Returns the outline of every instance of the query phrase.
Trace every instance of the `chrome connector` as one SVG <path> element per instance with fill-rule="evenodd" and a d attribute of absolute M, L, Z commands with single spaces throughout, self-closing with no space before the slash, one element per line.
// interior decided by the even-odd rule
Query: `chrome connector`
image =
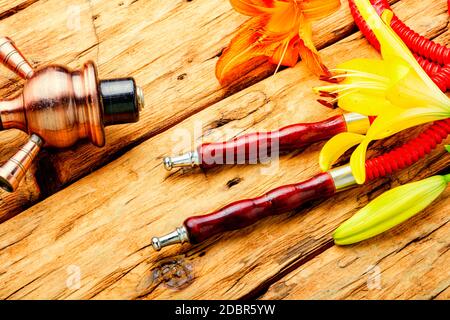
<path fill-rule="evenodd" d="M 164 247 L 169 246 L 175 244 L 182 244 L 186 242 L 189 242 L 189 239 L 188 234 L 186 228 L 183 226 L 178 228 L 173 232 L 167 235 L 160 237 L 156 237 L 152 238 L 152 244 L 153 248 L 155 251 L 159 251 Z"/>
<path fill-rule="evenodd" d="M 366 134 L 370 127 L 370 121 L 368 116 L 362 115 L 358 113 L 347 113 L 343 115 L 343 116 L 347 126 L 347 132 L 349 132 L 359 134 Z"/>
<path fill-rule="evenodd" d="M 190 152 L 179 156 L 171 157 L 165 157 L 163 160 L 164 165 L 165 169 L 169 171 L 176 167 L 195 167 L 199 165 L 200 163 L 199 156 L 198 152 L 194 151 L 195 152 Z"/>
<path fill-rule="evenodd" d="M 331 176 L 333 180 L 335 185 L 336 191 L 341 191 L 346 190 L 356 185 L 357 183 L 355 178 L 352 172 L 350 165 L 346 165 L 329 170 L 328 172 Z"/>

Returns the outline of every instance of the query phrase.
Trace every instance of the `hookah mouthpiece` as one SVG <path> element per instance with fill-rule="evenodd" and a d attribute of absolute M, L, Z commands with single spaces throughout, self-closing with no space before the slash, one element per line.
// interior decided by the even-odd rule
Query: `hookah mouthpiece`
<path fill-rule="evenodd" d="M 331 138 L 339 133 L 346 132 L 365 134 L 370 126 L 370 121 L 369 117 L 355 113 L 347 113 L 342 115 L 332 117 L 319 122 L 301 123 L 290 125 L 274 131 L 266 132 L 256 132 L 239 136 L 231 140 L 227 141 L 212 143 L 205 143 L 197 147 L 196 150 L 178 156 L 170 157 L 165 157 L 163 161 L 165 169 L 169 171 L 178 167 L 195 167 L 199 166 L 203 169 L 208 169 L 216 166 L 228 164 L 248 164 L 261 163 L 279 155 L 280 152 L 290 152 L 309 145 L 313 143 Z"/>
<path fill-rule="evenodd" d="M 155 251 L 159 251 L 164 247 L 170 246 L 176 244 L 182 244 L 186 242 L 190 242 L 186 227 L 184 226 L 183 226 L 178 228 L 173 232 L 161 237 L 153 237 L 152 240 L 152 246 Z"/>

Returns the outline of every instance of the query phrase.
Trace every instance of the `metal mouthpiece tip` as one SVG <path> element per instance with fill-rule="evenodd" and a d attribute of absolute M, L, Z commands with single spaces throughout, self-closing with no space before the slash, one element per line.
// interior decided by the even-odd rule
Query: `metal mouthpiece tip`
<path fill-rule="evenodd" d="M 185 154 L 179 156 L 171 157 L 164 157 L 163 161 L 165 168 L 169 171 L 176 167 L 195 167 L 199 165 L 200 163 L 199 156 L 198 152 L 193 151 L 195 152 L 189 152 Z"/>
<path fill-rule="evenodd" d="M 161 248 L 161 243 L 159 239 L 160 238 L 154 237 L 152 239 L 152 245 L 154 250 L 156 251 L 160 251 L 162 247 Z"/>
<path fill-rule="evenodd" d="M 173 163 L 171 158 L 169 157 L 164 157 L 163 161 L 165 169 L 168 171 L 171 171 L 173 168 Z"/>
<path fill-rule="evenodd" d="M 178 228 L 173 232 L 161 237 L 153 237 L 152 240 L 152 246 L 155 251 L 159 251 L 164 247 L 176 244 L 181 244 L 187 242 L 189 242 L 189 239 L 188 234 L 186 228 L 183 226 Z"/>

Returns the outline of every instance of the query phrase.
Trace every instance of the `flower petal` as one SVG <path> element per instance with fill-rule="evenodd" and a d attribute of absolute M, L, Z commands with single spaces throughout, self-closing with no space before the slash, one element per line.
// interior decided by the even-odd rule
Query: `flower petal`
<path fill-rule="evenodd" d="M 286 8 L 289 4 L 287 2 L 274 0 L 229 0 L 234 9 L 242 14 L 251 16 L 255 16 L 263 14 L 272 14 L 278 11 L 278 10 L 282 10 Z"/>
<path fill-rule="evenodd" d="M 448 183 L 443 176 L 435 176 L 418 182 L 412 183 L 395 188 L 383 194 L 374 200 L 341 225 L 335 232 L 333 236 L 337 245 L 346 245 L 351 244 L 373 237 L 405 221 L 423 210 L 428 206 L 445 190 Z"/>
<path fill-rule="evenodd" d="M 450 100 L 447 99 L 444 103 L 440 100 L 436 98 L 434 94 L 428 90 L 423 90 L 423 84 L 422 79 L 418 77 L 416 72 L 412 68 L 408 68 L 405 73 L 401 75 L 398 79 L 386 92 L 387 99 L 397 106 L 404 108 L 424 107 L 429 106 L 435 106 L 440 108 L 444 113 L 447 109 L 450 113 Z"/>
<path fill-rule="evenodd" d="M 264 37 L 260 31 L 267 22 L 267 17 L 256 17 L 251 19 L 242 25 L 239 32 L 232 40 L 230 44 L 223 52 L 216 65 L 216 76 L 220 83 L 224 85 L 233 81 L 255 68 L 256 62 L 268 61 L 267 52 L 272 52 L 274 44 L 272 43 L 263 41 Z"/>
<path fill-rule="evenodd" d="M 351 148 L 360 143 L 364 140 L 365 136 L 363 135 L 352 133 L 346 132 L 338 134 L 332 138 L 325 144 L 320 153 L 319 162 L 322 171 L 328 171 L 335 162 L 347 151 Z"/>
<path fill-rule="evenodd" d="M 398 113 L 398 109 L 382 114 L 373 122 L 366 135 L 369 140 L 377 140 L 386 138 L 406 129 L 420 125 L 444 119 L 449 118 L 450 114 L 443 112 L 438 108 L 422 108 L 400 109 L 402 111 Z"/>
<path fill-rule="evenodd" d="M 448 118 L 449 114 L 444 113 L 439 109 L 424 108 L 404 109 L 399 109 L 398 108 L 386 112 L 377 117 L 369 129 L 366 135 L 366 139 L 364 139 L 352 155 L 350 162 L 353 174 L 358 184 L 363 184 L 366 179 L 365 165 L 367 148 L 370 142 L 374 140 L 378 140 L 386 138 L 406 129 L 414 127 L 423 124 Z"/>
<path fill-rule="evenodd" d="M 366 159 L 366 155 L 368 146 L 371 140 L 367 138 L 365 138 L 356 149 L 353 153 L 350 160 L 350 164 L 352 171 L 353 175 L 355 179 L 358 184 L 364 184 L 366 179 L 366 171 L 365 167 Z"/>
<path fill-rule="evenodd" d="M 363 92 L 357 91 L 349 94 L 345 94 L 338 98 L 338 106 L 342 109 L 349 112 L 356 112 L 364 115 L 371 116 L 377 116 L 384 113 L 396 108 L 381 94 Z"/>
<path fill-rule="evenodd" d="M 299 46 L 299 53 L 302 59 L 306 64 L 309 69 L 313 72 L 318 75 L 323 75 L 328 77 L 332 75 L 331 74 L 328 69 L 323 63 L 318 51 L 316 49 L 312 39 L 312 29 L 311 22 L 307 21 L 303 16 L 300 21 L 299 31 L 299 35 L 301 40 Z"/>
<path fill-rule="evenodd" d="M 320 19 L 332 14 L 339 9 L 341 4 L 339 0 L 311 0 L 307 1 L 302 1 L 301 4 L 302 12 L 307 20 L 315 20 Z"/>
<path fill-rule="evenodd" d="M 411 66 L 412 68 L 423 81 L 423 86 L 428 89 L 422 88 L 420 90 L 430 90 L 437 100 L 438 99 L 445 103 L 448 99 L 444 93 L 437 86 L 426 73 L 419 64 L 409 49 L 390 26 L 393 15 L 392 11 L 386 10 L 382 13 L 382 17 L 379 16 L 369 0 L 355 0 L 355 3 L 362 16 L 379 41 L 381 46 L 381 50 L 384 60 L 388 60 L 392 57 L 396 57 L 405 61 L 407 65 Z"/>
<path fill-rule="evenodd" d="M 296 36 L 291 40 L 279 45 L 271 57 L 270 62 L 274 64 L 292 67 L 296 65 L 298 61 L 299 57 L 299 43 L 300 39 Z"/>

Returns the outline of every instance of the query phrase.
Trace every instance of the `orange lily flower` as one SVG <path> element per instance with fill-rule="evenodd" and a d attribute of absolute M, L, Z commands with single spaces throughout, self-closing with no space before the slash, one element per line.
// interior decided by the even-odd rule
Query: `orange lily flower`
<path fill-rule="evenodd" d="M 277 65 L 277 70 L 281 65 L 292 67 L 297 63 L 299 56 L 305 61 L 310 69 L 318 75 L 330 76 L 329 72 L 322 62 L 318 52 L 313 43 L 311 22 L 329 15 L 337 10 L 340 6 L 340 0 L 229 0 L 233 6 L 239 13 L 253 17 L 241 26 L 238 33 L 232 40 L 229 46 L 225 49 L 216 66 L 216 75 L 221 84 L 229 83 L 251 70 L 254 65 L 262 59 Z"/>

